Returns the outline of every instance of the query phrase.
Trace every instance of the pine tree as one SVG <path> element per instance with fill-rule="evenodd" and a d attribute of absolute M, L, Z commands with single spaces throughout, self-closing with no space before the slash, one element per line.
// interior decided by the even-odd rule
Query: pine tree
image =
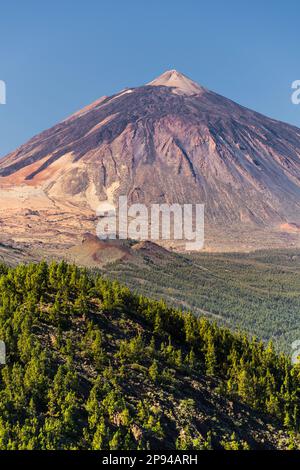
<path fill-rule="evenodd" d="M 206 339 L 206 344 L 207 344 L 206 348 L 205 359 L 206 373 L 209 375 L 214 375 L 216 368 L 216 364 L 217 364 L 215 348 L 213 338 L 211 331 L 208 331 Z"/>
<path fill-rule="evenodd" d="M 149 368 L 149 375 L 150 379 L 154 382 L 156 382 L 158 378 L 158 365 L 157 360 L 154 360 Z"/>

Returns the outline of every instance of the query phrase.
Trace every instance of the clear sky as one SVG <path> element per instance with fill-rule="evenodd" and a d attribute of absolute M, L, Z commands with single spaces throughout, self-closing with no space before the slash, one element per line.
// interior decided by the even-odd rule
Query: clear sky
<path fill-rule="evenodd" d="M 142 85 L 169 69 L 175 68 L 201 84 L 246 106 L 273 117 L 300 126 L 300 106 L 291 104 L 291 83 L 300 78 L 300 0 L 97 0 L 22 0 L 0 1 L 0 80 L 5 80 L 7 87 L 7 105 L 0 105 L 0 155 L 4 155 L 18 146 L 37 133 L 49 127 L 102 95 L 110 95 L 126 87 Z"/>

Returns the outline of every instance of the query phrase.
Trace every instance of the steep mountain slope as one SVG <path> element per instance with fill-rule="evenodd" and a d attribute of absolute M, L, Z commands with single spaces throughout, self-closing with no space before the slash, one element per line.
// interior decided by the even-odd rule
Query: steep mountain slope
<path fill-rule="evenodd" d="M 272 245 L 300 244 L 299 232 L 289 229 L 300 225 L 300 129 L 260 115 L 200 86 L 173 69 L 145 86 L 124 90 L 110 97 L 104 97 L 48 130 L 35 137 L 0 162 L 0 194 L 6 207 L 4 226 L 9 226 L 17 213 L 21 226 L 26 220 L 18 208 L 39 210 L 39 220 L 55 214 L 70 219 L 69 215 L 81 222 L 71 224 L 71 229 L 77 234 L 90 229 L 94 212 L 99 205 L 117 201 L 117 195 L 129 195 L 130 202 L 205 203 L 207 249 L 248 249 Z M 65 235 L 64 240 L 69 241 L 70 227 L 63 222 L 47 224 L 47 229 Z M 38 239 L 47 242 L 45 234 L 39 233 Z M 37 222 L 34 229 L 41 232 Z"/>
<path fill-rule="evenodd" d="M 276 355 L 272 347 L 264 349 L 261 343 L 216 327 L 203 318 L 199 319 L 168 307 L 162 302 L 157 302 L 132 294 L 128 289 L 97 276 L 89 276 L 86 272 L 65 263 L 39 264 L 9 269 L 0 265 L 0 338 L 6 339 L 7 365 L 0 365 L 0 450 L 33 449 L 53 450 L 66 449 L 161 449 L 282 449 L 299 448 L 299 367 L 291 365 L 288 357 Z"/>

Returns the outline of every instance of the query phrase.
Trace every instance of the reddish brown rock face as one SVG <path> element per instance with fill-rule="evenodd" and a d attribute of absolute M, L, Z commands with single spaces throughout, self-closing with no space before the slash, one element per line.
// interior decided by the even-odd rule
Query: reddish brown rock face
<path fill-rule="evenodd" d="M 176 71 L 170 71 L 145 86 L 125 90 L 111 97 L 103 98 L 50 129 L 35 137 L 0 162 L 0 184 L 2 232 L 16 239 L 27 234 L 26 224 L 31 223 L 36 228 L 34 238 L 45 242 L 46 233 L 41 233 L 38 220 L 44 219 L 44 231 L 65 240 L 80 237 L 82 233 L 94 229 L 90 219 L 100 202 L 115 201 L 118 195 L 128 195 L 131 202 L 204 203 L 206 222 L 206 249 L 251 249 L 269 246 L 282 246 L 300 244 L 298 233 L 281 229 L 287 224 L 300 224 L 300 130 L 296 127 L 273 120 L 243 107 L 200 86 Z M 38 210 L 40 215 L 23 215 L 26 209 Z"/>

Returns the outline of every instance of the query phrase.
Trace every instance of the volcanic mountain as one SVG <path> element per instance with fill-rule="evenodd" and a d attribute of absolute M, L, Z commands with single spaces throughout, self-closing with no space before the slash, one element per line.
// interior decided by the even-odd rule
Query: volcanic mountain
<path fill-rule="evenodd" d="M 300 129 L 264 116 L 246 108 L 199 85 L 175 70 L 170 70 L 144 86 L 125 89 L 110 97 L 103 97 L 51 128 L 36 136 L 0 161 L 0 194 L 1 200 L 0 217 L 2 237 L 24 242 L 73 244 L 87 231 L 95 231 L 95 211 L 101 204 L 114 203 L 119 195 L 128 195 L 130 202 L 153 203 L 205 203 L 206 242 L 205 248 L 209 250 L 248 250 L 257 248 L 300 245 L 299 232 L 286 229 L 300 225 Z"/>

